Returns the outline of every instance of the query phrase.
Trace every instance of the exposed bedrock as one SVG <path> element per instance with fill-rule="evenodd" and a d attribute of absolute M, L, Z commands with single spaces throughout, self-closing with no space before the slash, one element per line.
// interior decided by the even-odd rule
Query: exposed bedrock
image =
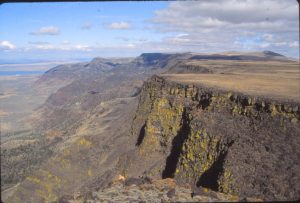
<path fill-rule="evenodd" d="M 137 137 L 136 145 L 139 156 L 140 166 L 145 166 L 144 174 L 151 176 L 159 176 L 163 178 L 174 178 L 180 183 L 187 183 L 212 189 L 223 193 L 241 196 L 261 198 L 267 200 L 296 200 L 300 198 L 300 167 L 299 163 L 300 153 L 300 126 L 299 122 L 300 114 L 300 104 L 257 97 L 199 86 L 180 84 L 166 80 L 162 77 L 154 76 L 145 83 L 141 92 L 138 109 L 132 125 L 132 134 Z"/>

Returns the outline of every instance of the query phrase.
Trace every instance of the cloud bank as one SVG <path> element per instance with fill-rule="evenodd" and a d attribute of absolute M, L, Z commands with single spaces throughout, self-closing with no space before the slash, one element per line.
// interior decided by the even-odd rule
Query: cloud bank
<path fill-rule="evenodd" d="M 182 46 L 190 47 L 191 51 L 196 50 L 211 52 L 234 50 L 252 50 L 269 49 L 293 55 L 297 55 L 299 43 L 298 38 L 298 6 L 296 1 L 290 0 L 283 1 L 279 0 L 225 0 L 221 1 L 215 0 L 202 0 L 200 1 L 185 1 L 171 2 L 167 8 L 155 12 L 155 16 L 151 20 L 154 29 L 164 33 L 178 32 L 184 34 L 179 34 L 166 38 L 164 42 L 170 46 Z M 291 50 L 287 49 L 294 48 Z"/>

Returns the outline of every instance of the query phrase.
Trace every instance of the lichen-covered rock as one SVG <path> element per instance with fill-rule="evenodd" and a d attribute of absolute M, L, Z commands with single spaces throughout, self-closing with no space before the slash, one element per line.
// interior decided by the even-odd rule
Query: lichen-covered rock
<path fill-rule="evenodd" d="M 141 153 L 134 163 L 140 166 L 147 165 L 147 169 L 139 169 L 149 176 L 168 178 L 174 178 L 181 183 L 186 183 L 198 186 L 202 186 L 228 194 L 246 197 L 255 197 L 267 200 L 295 200 L 300 198 L 300 166 L 299 162 L 300 156 L 300 126 L 299 122 L 300 116 L 299 108 L 300 104 L 259 97 L 199 86 L 180 84 L 166 80 L 162 77 L 154 76 L 146 82 L 141 93 L 139 106 L 132 127 L 132 134 L 138 137 L 138 144 L 137 148 Z"/>
<path fill-rule="evenodd" d="M 177 133 L 179 129 L 180 125 L 181 117 L 183 110 L 182 104 L 170 103 L 167 98 L 158 98 L 153 101 L 152 111 L 148 117 L 145 126 L 145 137 L 143 142 L 141 146 L 141 150 L 145 151 L 146 150 L 150 152 L 159 148 L 159 146 L 165 146 L 172 141 L 172 139 Z"/>
<path fill-rule="evenodd" d="M 200 187 L 201 188 L 194 189 L 187 185 L 181 185 L 177 184 L 175 180 L 167 178 L 163 180 L 155 180 L 151 183 L 144 183 L 136 185 L 128 185 L 117 182 L 101 190 L 95 191 L 75 197 L 65 196 L 60 199 L 55 203 L 72 202 L 80 203 L 84 202 L 88 202 L 92 203 L 97 202 L 153 202 L 229 202 L 248 201 L 255 202 L 262 201 L 261 199 L 253 198 L 244 198 L 240 197 L 216 192 L 209 189 Z"/>

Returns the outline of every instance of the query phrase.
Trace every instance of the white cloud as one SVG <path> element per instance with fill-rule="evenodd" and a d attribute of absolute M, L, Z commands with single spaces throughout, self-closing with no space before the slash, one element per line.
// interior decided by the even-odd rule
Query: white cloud
<path fill-rule="evenodd" d="M 274 42 L 273 45 L 276 46 L 285 46 L 289 43 L 285 42 Z"/>
<path fill-rule="evenodd" d="M 263 43 L 259 45 L 261 48 L 266 48 L 270 46 L 270 44 L 268 43 Z"/>
<path fill-rule="evenodd" d="M 272 34 L 264 34 L 263 37 L 264 40 L 270 42 L 274 40 L 274 38 Z"/>
<path fill-rule="evenodd" d="M 106 25 L 105 24 L 105 28 L 110 29 L 120 29 L 122 30 L 131 29 L 131 24 L 130 24 L 127 22 L 113 22 L 113 23 Z"/>
<path fill-rule="evenodd" d="M 65 40 L 61 43 L 64 45 L 69 45 L 71 43 L 67 40 Z"/>
<path fill-rule="evenodd" d="M 171 33 L 168 37 L 165 37 L 161 44 L 163 46 L 168 46 L 178 50 L 203 52 L 218 52 L 235 50 L 240 51 L 248 50 L 257 51 L 267 48 L 274 51 L 278 50 L 280 53 L 284 49 L 285 53 L 297 56 L 298 49 L 296 49 L 298 44 L 298 8 L 297 1 L 265 0 L 202 0 L 200 1 L 182 1 L 170 2 L 166 8 L 156 11 L 154 17 L 149 21 L 153 23 L 150 29 L 154 29 L 166 34 Z M 173 33 L 185 33 L 185 35 L 177 35 Z"/>
<path fill-rule="evenodd" d="M 293 24 L 297 25 L 298 16 L 297 1 L 265 0 L 234 0 L 212 1 L 201 1 L 183 1 L 173 2 L 165 9 L 157 11 L 153 22 L 164 25 L 168 24 L 167 29 L 178 30 L 195 31 L 200 32 L 204 28 L 210 28 L 215 29 L 219 28 L 226 29 L 231 28 L 229 29 L 247 28 L 248 25 L 250 29 L 265 29 L 276 30 L 278 29 L 277 25 L 281 25 L 280 29 L 289 28 L 284 30 L 296 30 L 298 27 L 288 27 Z"/>
<path fill-rule="evenodd" d="M 94 49 L 95 47 L 89 45 L 83 44 L 73 44 L 66 40 L 62 41 L 64 42 L 58 44 L 54 44 L 46 42 L 29 42 L 30 46 L 24 47 L 19 49 L 22 51 L 28 52 L 29 51 L 39 50 L 46 51 L 44 50 L 53 51 L 90 51 Z"/>
<path fill-rule="evenodd" d="M 92 28 L 92 24 L 89 22 L 85 22 L 81 27 L 82 30 L 88 30 Z"/>
<path fill-rule="evenodd" d="M 288 44 L 290 46 L 288 47 L 294 48 L 298 48 L 299 46 L 299 42 L 297 41 L 293 41 L 295 42 L 292 42 Z"/>
<path fill-rule="evenodd" d="M 127 44 L 127 47 L 130 48 L 135 48 L 137 46 L 135 44 L 131 43 Z"/>
<path fill-rule="evenodd" d="M 140 43 L 147 42 L 149 39 L 145 37 L 131 37 L 133 38 L 129 37 L 131 38 L 124 36 L 118 36 L 120 37 L 116 37 L 114 38 L 123 42 L 131 42 Z"/>
<path fill-rule="evenodd" d="M 173 37 L 166 38 L 166 40 L 172 43 L 177 44 L 187 43 L 191 41 L 191 39 L 189 39 L 189 34 L 179 34 Z"/>
<path fill-rule="evenodd" d="M 74 49 L 82 51 L 91 51 L 92 49 L 92 47 L 84 44 L 76 44 L 74 47 Z"/>
<path fill-rule="evenodd" d="M 9 41 L 0 41 L 0 49 L 3 50 L 11 50 L 16 48 L 16 46 Z"/>
<path fill-rule="evenodd" d="M 60 32 L 59 28 L 54 26 L 49 26 L 45 27 L 41 27 L 39 30 L 31 32 L 30 34 L 33 35 L 58 35 Z"/>
<path fill-rule="evenodd" d="M 36 49 L 45 50 L 50 50 L 55 49 L 55 46 L 51 44 L 40 44 L 35 46 Z"/>

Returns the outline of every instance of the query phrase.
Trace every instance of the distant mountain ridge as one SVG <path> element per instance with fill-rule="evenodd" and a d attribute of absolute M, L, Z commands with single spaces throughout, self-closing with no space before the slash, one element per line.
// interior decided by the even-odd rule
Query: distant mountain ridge
<path fill-rule="evenodd" d="M 97 57 L 93 59 L 89 62 L 85 62 L 72 64 L 66 64 L 57 66 L 45 72 L 45 75 L 51 74 L 57 71 L 63 72 L 67 72 L 70 74 L 74 73 L 78 74 L 76 75 L 84 73 L 88 69 L 96 70 L 101 71 L 107 71 L 111 70 L 115 67 L 123 67 L 127 65 L 129 66 L 149 68 L 164 68 L 175 60 L 186 60 L 190 59 L 201 60 L 259 60 L 257 61 L 266 60 L 290 60 L 286 56 L 270 51 L 265 51 L 261 52 L 233 52 L 210 54 L 205 54 L 188 52 L 182 53 L 143 53 L 139 56 L 135 58 L 115 58 L 117 59 Z"/>
<path fill-rule="evenodd" d="M 214 54 L 206 55 L 202 54 L 196 55 L 190 58 L 191 59 L 199 59 L 204 60 L 202 59 L 211 60 L 254 60 L 260 61 L 271 60 L 289 60 L 288 58 L 283 55 L 270 51 L 263 51 L 263 52 L 243 53 L 236 53 L 228 55 L 229 54 Z"/>

